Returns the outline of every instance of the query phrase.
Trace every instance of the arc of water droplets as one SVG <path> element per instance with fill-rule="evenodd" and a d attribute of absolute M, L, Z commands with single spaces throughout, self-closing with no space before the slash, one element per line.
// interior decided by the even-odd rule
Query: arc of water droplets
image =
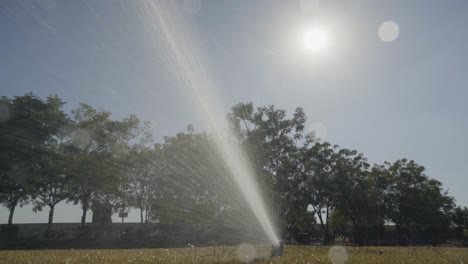
<path fill-rule="evenodd" d="M 179 79 L 185 87 L 190 88 L 196 98 L 197 109 L 201 109 L 201 113 L 207 123 L 214 133 L 216 143 L 223 158 L 231 174 L 249 206 L 268 238 L 273 243 L 278 243 L 278 238 L 263 200 L 260 190 L 248 161 L 239 145 L 229 140 L 229 133 L 222 124 L 224 118 L 223 109 L 219 104 L 219 99 L 214 96 L 214 81 L 208 77 L 198 57 L 194 47 L 195 40 L 189 36 L 188 31 L 179 12 L 173 1 L 150 1 L 146 3 L 151 12 L 159 34 L 163 41 L 162 45 L 166 46 L 171 57 L 172 65 Z"/>

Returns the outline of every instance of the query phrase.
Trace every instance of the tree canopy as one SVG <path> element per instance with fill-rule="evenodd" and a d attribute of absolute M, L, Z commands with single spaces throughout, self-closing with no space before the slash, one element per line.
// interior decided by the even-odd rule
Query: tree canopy
<path fill-rule="evenodd" d="M 12 224 L 16 206 L 32 203 L 34 210 L 49 209 L 48 228 L 52 228 L 55 206 L 60 202 L 70 202 L 80 206 L 83 212 L 80 221 L 84 226 L 88 211 L 93 211 L 93 222 L 109 222 L 112 212 L 126 212 L 130 208 L 140 209 L 140 222 L 223 224 L 227 226 L 240 226 L 255 220 L 245 206 L 245 197 L 236 191 L 236 186 L 220 156 L 213 137 L 207 132 L 197 132 L 190 124 L 186 131 L 165 138 L 163 142 L 154 142 L 149 124 L 132 115 L 120 120 L 113 119 L 110 112 L 97 110 L 91 106 L 83 103 L 69 113 L 63 110 L 64 102 L 57 96 L 49 96 L 44 100 L 30 93 L 12 98 L 2 97 L 0 103 L 4 113 L 0 120 L 0 203 L 11 211 L 7 223 Z M 390 224 L 395 226 L 400 244 L 408 243 L 412 235 L 417 234 L 428 240 L 437 239 L 434 234 L 455 226 L 462 230 L 466 227 L 467 207 L 455 207 L 455 200 L 444 189 L 441 182 L 426 175 L 425 168 L 414 161 L 403 158 L 397 161 L 371 165 L 362 153 L 325 142 L 305 132 L 306 116 L 300 106 L 289 116 L 286 111 L 269 106 L 255 108 L 251 102 L 234 105 L 226 117 L 233 136 L 232 140 L 243 148 L 255 171 L 256 179 L 265 195 L 265 203 L 272 208 L 281 236 L 288 239 L 298 239 L 298 234 L 312 232 L 314 224 L 318 224 L 323 241 L 328 244 L 349 225 L 354 243 L 368 244 L 368 230 Z M 262 230 L 252 230 L 252 234 L 256 234 Z"/>

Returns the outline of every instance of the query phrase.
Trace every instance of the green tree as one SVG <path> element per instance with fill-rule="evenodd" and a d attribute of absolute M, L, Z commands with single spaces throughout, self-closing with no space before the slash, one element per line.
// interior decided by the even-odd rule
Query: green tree
<path fill-rule="evenodd" d="M 435 238 L 431 234 L 435 234 L 441 230 L 447 229 L 450 223 L 450 212 L 453 207 L 453 198 L 448 196 L 447 192 L 443 191 L 441 182 L 427 177 L 424 172 L 425 168 L 414 162 L 402 159 L 391 164 L 386 162 L 380 169 L 380 173 L 386 178 L 386 188 L 384 194 L 385 217 L 394 223 L 399 237 L 400 243 L 404 244 L 408 242 L 408 237 L 411 232 L 417 232 L 424 235 L 429 239 Z"/>
<path fill-rule="evenodd" d="M 32 185 L 31 196 L 33 200 L 33 211 L 41 211 L 45 206 L 49 206 L 48 228 L 49 232 L 52 226 L 55 207 L 58 203 L 69 198 L 69 181 L 68 168 L 70 165 L 66 151 L 66 144 L 70 137 L 68 128 L 70 124 L 68 117 L 62 110 L 64 103 L 57 97 L 49 97 L 46 102 L 51 106 L 44 116 L 45 124 L 56 129 L 53 130 L 42 146 L 40 155 L 36 156 L 33 161 L 33 169 L 34 175 L 32 181 Z"/>
<path fill-rule="evenodd" d="M 60 164 L 60 158 L 54 156 L 52 160 L 49 156 L 46 161 L 42 161 L 40 172 L 36 173 L 37 180 L 34 184 L 34 189 L 31 195 L 33 199 L 33 212 L 42 211 L 45 206 L 49 206 L 48 227 L 48 231 L 50 231 L 52 227 L 54 214 L 56 205 L 62 201 L 66 200 L 70 196 L 69 187 L 69 177 L 61 172 L 66 173 L 64 168 Z M 59 169 L 55 166 L 60 166 Z"/>
<path fill-rule="evenodd" d="M 30 194 L 34 190 L 30 188 L 31 178 L 33 174 L 33 168 L 31 165 L 40 157 L 45 155 L 46 148 L 46 144 L 57 132 L 66 116 L 61 109 L 64 103 L 56 96 L 50 96 L 44 101 L 31 93 L 22 96 L 18 96 L 11 99 L 4 97 L 1 98 L 0 103 L 4 109 L 9 113 L 1 119 L 0 126 L 0 174 L 2 182 L 0 185 L 0 202 L 6 206 L 10 211 L 8 222 L 10 225 L 13 220 L 13 216 L 16 206 L 26 203 Z"/>
<path fill-rule="evenodd" d="M 334 183 L 335 181 L 336 166 L 335 165 L 337 156 L 336 152 L 337 146 L 333 146 L 327 142 L 316 142 L 312 139 L 310 137 L 302 150 L 301 161 L 303 176 L 299 185 L 303 193 L 301 197 L 313 207 L 314 212 L 318 219 L 323 233 L 323 243 L 327 244 L 332 241 L 332 236 L 329 223 L 330 223 L 329 218 L 333 209 L 334 196 L 337 190 Z"/>
<path fill-rule="evenodd" d="M 291 213 L 301 211 L 305 214 L 307 205 L 302 203 L 298 189 L 297 184 L 299 176 L 299 164 L 298 164 L 300 152 L 298 150 L 304 138 L 304 129 L 306 118 L 302 108 L 297 108 L 291 118 L 287 118 L 285 110 L 274 109 L 274 106 L 263 107 L 259 107 L 255 110 L 252 103 L 245 104 L 241 103 L 232 107 L 232 111 L 227 116 L 230 125 L 232 130 L 249 155 L 249 157 L 259 176 L 259 181 L 269 190 L 268 194 L 273 198 L 272 204 L 276 206 L 276 213 L 280 221 L 279 225 L 285 233 L 295 225 L 295 221 L 285 222 L 294 218 L 287 216 Z M 303 208 L 302 210 L 294 209 L 295 205 Z"/>
<path fill-rule="evenodd" d="M 372 186 L 369 175 L 369 165 L 363 154 L 354 150 L 342 149 L 338 153 L 335 166 L 336 174 L 334 185 L 336 189 L 334 197 L 334 204 L 336 209 L 340 211 L 351 221 L 353 229 L 353 235 L 355 243 L 359 245 L 364 245 L 367 241 L 366 231 L 370 213 L 374 208 L 372 202 L 369 198 L 372 191 Z"/>
<path fill-rule="evenodd" d="M 466 207 L 457 206 L 457 207 L 453 209 L 452 216 L 452 220 L 453 224 L 459 228 L 468 228 L 467 226 L 468 224 L 468 207 L 464 206 Z"/>
<path fill-rule="evenodd" d="M 71 111 L 74 123 L 71 143 L 73 147 L 73 163 L 77 166 L 71 171 L 72 177 L 73 195 L 70 200 L 77 204 L 81 204 L 82 210 L 81 224 L 85 224 L 86 214 L 92 205 L 92 201 L 99 201 L 100 205 L 94 208 L 102 208 L 103 205 L 114 206 L 121 204 L 124 198 L 123 185 L 127 182 L 124 172 L 124 166 L 121 165 L 126 152 L 128 152 L 130 142 L 138 136 L 141 130 L 140 121 L 136 116 L 131 116 L 120 121 L 110 119 L 111 113 L 103 111 L 99 112 L 92 107 L 86 104 L 80 104 L 79 108 Z"/>
<path fill-rule="evenodd" d="M 173 137 L 166 137 L 165 142 L 162 146 L 163 164 L 162 171 L 158 181 L 164 188 L 163 201 L 156 200 L 154 203 L 159 203 L 159 213 L 153 217 L 160 217 L 161 221 L 173 221 L 199 223 L 208 223 L 213 221 L 222 206 L 227 207 L 226 203 L 230 202 L 233 206 L 236 196 L 234 192 L 218 192 L 217 190 L 235 189 L 234 183 L 228 179 L 229 175 L 226 170 L 223 162 L 215 147 L 214 142 L 208 134 L 204 133 L 195 133 L 193 127 L 189 126 L 186 133 L 179 133 Z"/>
<path fill-rule="evenodd" d="M 30 188 L 30 182 L 29 178 L 30 174 L 30 169 L 27 164 L 23 163 L 17 163 L 9 166 L 7 171 L 4 170 L 0 172 L 0 200 L 3 205 L 9 209 L 8 223 L 10 226 L 13 222 L 13 218 L 15 210 L 17 206 L 23 206 L 29 202 Z"/>
<path fill-rule="evenodd" d="M 160 144 L 156 144 L 154 148 L 152 148 L 141 146 L 135 146 L 128 152 L 127 164 L 125 172 L 129 179 L 127 192 L 128 192 L 131 205 L 132 205 L 140 210 L 140 222 L 143 223 L 148 222 L 151 218 L 151 213 L 152 205 L 158 199 L 161 194 L 160 185 L 160 179 L 163 175 L 162 152 Z"/>

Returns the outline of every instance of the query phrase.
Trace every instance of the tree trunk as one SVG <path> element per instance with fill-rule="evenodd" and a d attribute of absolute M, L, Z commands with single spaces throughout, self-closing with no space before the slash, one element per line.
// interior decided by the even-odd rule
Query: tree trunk
<path fill-rule="evenodd" d="M 143 211 L 143 207 L 141 207 L 140 210 L 140 216 L 141 224 L 145 223 L 144 222 Z"/>
<path fill-rule="evenodd" d="M 325 233 L 325 241 L 327 245 L 332 241 L 332 237 L 330 233 L 329 224 L 329 212 L 330 208 L 327 204 L 326 210 L 326 214 Z"/>
<path fill-rule="evenodd" d="M 359 218 L 359 217 L 355 218 L 352 218 L 354 233 L 353 231 L 354 241 L 358 246 L 363 246 L 364 244 L 364 240 L 362 232 L 361 222 Z"/>
<path fill-rule="evenodd" d="M 12 225 L 13 221 L 12 223 L 14 213 L 16 206 L 16 204 L 14 204 L 8 209 L 10 209 L 9 212 L 8 225 Z"/>
<path fill-rule="evenodd" d="M 406 246 L 408 243 L 407 238 L 403 232 L 402 227 L 400 223 L 396 224 L 395 225 L 397 233 L 397 240 L 399 245 L 402 246 Z"/>
<path fill-rule="evenodd" d="M 85 198 L 82 196 L 81 202 L 82 206 L 82 210 L 81 225 L 84 226 L 86 222 L 86 218 L 87 212 L 88 211 L 90 206 L 89 205 L 89 199 Z"/>
<path fill-rule="evenodd" d="M 50 205 L 50 208 L 48 222 L 48 230 L 52 230 L 51 229 L 53 222 L 54 211 L 55 205 Z"/>
<path fill-rule="evenodd" d="M 318 218 L 320 222 L 320 226 L 322 230 L 323 234 L 322 243 L 323 245 L 327 245 L 330 244 L 331 240 L 331 236 L 329 233 L 329 222 L 328 218 L 329 208 L 327 205 L 326 211 L 325 220 L 324 222 L 324 217 L 322 214 L 322 209 L 320 206 L 318 209 L 314 207 L 315 210 Z"/>
<path fill-rule="evenodd" d="M 81 224 L 83 226 L 85 225 L 87 212 L 87 208 L 83 207 L 82 209 Z"/>
<path fill-rule="evenodd" d="M 316 210 L 317 214 L 317 218 L 318 217 L 320 222 L 320 226 L 322 230 L 323 234 L 322 243 L 324 245 L 328 244 L 328 234 L 321 212 L 321 208 L 320 211 Z"/>
<path fill-rule="evenodd" d="M 146 207 L 145 214 L 146 214 L 145 217 L 145 223 L 151 222 L 150 221 L 152 216 L 151 205 L 149 205 Z"/>

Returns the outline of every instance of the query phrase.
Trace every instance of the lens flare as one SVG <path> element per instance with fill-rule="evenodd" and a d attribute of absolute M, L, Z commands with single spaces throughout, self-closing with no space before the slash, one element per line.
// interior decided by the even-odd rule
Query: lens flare
<path fill-rule="evenodd" d="M 317 28 L 315 28 L 304 32 L 303 37 L 303 41 L 304 47 L 308 50 L 316 52 L 317 51 L 323 50 L 327 46 L 328 42 L 328 37 L 326 33 L 323 29 Z"/>
<path fill-rule="evenodd" d="M 397 39 L 399 35 L 399 26 L 393 21 L 386 21 L 388 22 L 384 22 L 380 27 L 378 31 L 378 34 L 381 40 L 387 42 L 391 42 Z"/>
<path fill-rule="evenodd" d="M 343 264 L 347 262 L 348 258 L 348 253 L 346 249 L 342 246 L 332 246 L 329 251 L 329 257 L 330 261 L 334 264 Z"/>

